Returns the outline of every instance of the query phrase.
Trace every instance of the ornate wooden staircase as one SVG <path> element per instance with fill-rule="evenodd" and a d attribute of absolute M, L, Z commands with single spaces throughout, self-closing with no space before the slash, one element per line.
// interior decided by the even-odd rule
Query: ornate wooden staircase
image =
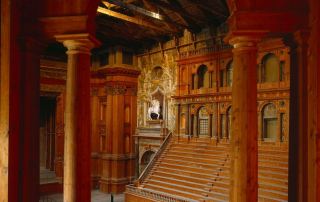
<path fill-rule="evenodd" d="M 139 178 L 134 185 L 128 185 L 125 193 L 127 202 L 148 202 L 150 201 L 191 202 L 195 201 L 208 202 L 229 201 L 230 171 L 230 147 L 228 143 L 218 143 L 214 140 L 203 138 L 193 138 L 191 139 L 174 137 L 170 133 L 154 158 Z M 271 147 L 261 147 L 259 149 L 259 201 L 264 202 L 283 201 L 287 201 L 287 169 L 288 153 L 284 150 L 279 151 L 279 149 Z"/>

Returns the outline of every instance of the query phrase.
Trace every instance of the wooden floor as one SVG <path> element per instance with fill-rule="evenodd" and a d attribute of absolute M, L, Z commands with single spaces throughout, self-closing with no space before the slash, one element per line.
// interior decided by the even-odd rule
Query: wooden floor
<path fill-rule="evenodd" d="M 189 141 L 185 138 L 180 138 L 174 137 L 164 152 L 156 163 L 151 172 L 144 182 L 140 185 L 143 189 L 149 191 L 162 192 L 166 194 L 176 196 L 187 201 L 205 201 L 209 202 L 224 201 L 229 201 L 230 157 L 230 146 L 228 142 L 218 143 L 209 139 L 205 139 L 195 138 Z M 287 147 L 272 145 L 274 144 L 262 145 L 259 148 L 259 202 L 268 202 L 287 201 L 288 181 L 288 152 Z"/>

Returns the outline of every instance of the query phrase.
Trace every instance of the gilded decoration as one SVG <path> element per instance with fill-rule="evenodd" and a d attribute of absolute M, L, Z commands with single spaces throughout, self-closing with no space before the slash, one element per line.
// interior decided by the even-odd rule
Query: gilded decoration
<path fill-rule="evenodd" d="M 161 106 L 163 121 L 164 119 L 165 126 L 171 130 L 173 130 L 175 126 L 175 107 L 174 105 L 175 103 L 172 97 L 175 93 L 177 83 L 176 80 L 176 73 L 177 65 L 171 54 L 165 53 L 163 54 L 160 53 L 145 55 L 138 57 L 138 66 L 141 70 L 141 74 L 138 79 L 138 127 L 147 127 L 147 122 L 150 118 L 148 115 L 148 110 L 151 105 L 152 100 L 154 100 L 157 93 L 161 92 L 163 96 L 163 100 L 159 100 Z"/>

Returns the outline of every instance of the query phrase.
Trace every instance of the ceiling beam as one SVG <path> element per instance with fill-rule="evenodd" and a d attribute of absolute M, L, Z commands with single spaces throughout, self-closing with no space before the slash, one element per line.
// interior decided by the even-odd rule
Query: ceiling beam
<path fill-rule="evenodd" d="M 123 8 L 127 8 L 128 9 L 144 15 L 150 17 L 160 20 L 164 19 L 163 18 L 163 16 L 156 12 L 150 11 L 140 7 L 136 6 L 132 4 L 127 4 L 121 1 L 117 0 L 109 0 L 107 1 L 102 1 L 103 4 L 108 5 L 107 7 L 111 5 L 115 5 L 119 6 Z"/>
<path fill-rule="evenodd" d="M 156 30 L 162 33 L 167 30 L 165 30 L 161 28 L 157 25 L 152 22 L 146 20 L 141 18 L 142 17 L 133 17 L 125 15 L 124 14 L 113 11 L 99 6 L 97 10 L 100 13 L 120 19 L 126 21 L 142 26 L 148 28 Z M 170 31 L 172 31 L 171 29 Z"/>
<path fill-rule="evenodd" d="M 101 2 L 104 4 L 110 9 L 110 8 L 119 7 L 118 5 L 114 4 L 104 1 Z M 128 0 L 122 3 L 130 4 L 136 2 L 136 0 Z"/>
<path fill-rule="evenodd" d="M 196 19 L 197 18 L 191 15 L 186 11 L 184 10 L 179 2 L 175 0 L 172 0 L 168 1 L 169 3 L 159 0 L 150 0 L 150 1 L 159 6 L 163 8 L 174 12 L 180 16 L 187 24 L 191 32 L 192 31 L 196 31 L 200 30 L 200 26 L 198 24 L 194 19 Z"/>
<path fill-rule="evenodd" d="M 170 28 L 172 29 L 179 30 L 177 29 L 183 30 L 181 29 L 185 29 L 189 28 L 185 25 L 175 22 L 164 12 L 162 8 L 156 5 L 152 2 L 148 0 L 142 0 L 142 2 L 146 8 L 154 12 L 157 12 L 162 15 L 164 23 Z"/>

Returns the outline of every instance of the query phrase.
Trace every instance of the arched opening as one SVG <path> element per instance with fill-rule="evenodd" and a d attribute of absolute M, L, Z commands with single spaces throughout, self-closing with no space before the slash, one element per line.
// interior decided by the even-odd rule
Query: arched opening
<path fill-rule="evenodd" d="M 198 89 L 202 88 L 203 87 L 209 87 L 209 77 L 208 70 L 207 66 L 203 65 L 200 65 L 197 71 L 198 79 Z"/>
<path fill-rule="evenodd" d="M 150 150 L 146 151 L 145 151 L 141 158 L 140 167 L 140 173 L 143 172 L 143 171 L 149 163 L 153 157 L 155 153 L 154 151 Z"/>
<path fill-rule="evenodd" d="M 199 116 L 198 124 L 199 132 L 199 136 L 208 135 L 209 133 L 209 115 L 207 109 L 205 107 L 201 107 L 198 112 L 198 118 Z"/>
<path fill-rule="evenodd" d="M 263 107 L 262 114 L 262 130 L 263 140 L 274 141 L 276 140 L 277 130 L 277 111 L 275 105 L 271 103 L 269 103 Z"/>
<path fill-rule="evenodd" d="M 261 65 L 261 70 L 259 71 L 261 75 L 261 81 L 262 83 L 267 82 L 275 82 L 279 81 L 279 63 L 280 65 L 279 59 L 275 54 L 271 53 L 269 53 L 263 57 Z"/>

